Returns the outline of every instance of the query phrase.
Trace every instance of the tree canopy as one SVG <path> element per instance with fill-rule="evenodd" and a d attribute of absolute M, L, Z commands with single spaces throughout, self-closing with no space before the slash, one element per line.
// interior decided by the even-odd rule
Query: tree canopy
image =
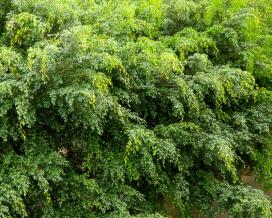
<path fill-rule="evenodd" d="M 204 217 L 212 217 L 219 212 L 228 212 L 229 217 L 254 217 L 270 218 L 272 214 L 271 200 L 262 191 L 243 184 L 240 177 L 245 169 L 250 169 L 265 188 L 272 189 L 272 0 L 1 0 L 0 5 L 0 204 L 0 217 L 88 218 L 95 217 L 133 217 L 156 218 L 169 216 L 163 202 L 168 201 L 179 211 L 180 217 L 191 217 L 195 209 Z"/>

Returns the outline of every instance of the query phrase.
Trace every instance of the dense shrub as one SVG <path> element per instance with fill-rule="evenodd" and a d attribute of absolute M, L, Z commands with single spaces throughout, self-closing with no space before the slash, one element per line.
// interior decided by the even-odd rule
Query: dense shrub
<path fill-rule="evenodd" d="M 248 168 L 255 172 L 259 182 L 268 188 L 272 187 L 271 143 L 272 119 L 272 49 L 271 20 L 272 4 L 270 0 L 128 0 L 102 1 L 88 0 L 1 0 L 0 5 L 0 209 L 0 217 L 167 217 L 166 201 L 178 210 L 181 217 L 191 217 L 196 210 L 204 217 L 213 217 L 217 212 L 228 211 L 230 217 L 259 217 L 268 218 L 272 216 L 272 203 L 264 192 L 243 184 L 240 178 L 243 171 Z"/>

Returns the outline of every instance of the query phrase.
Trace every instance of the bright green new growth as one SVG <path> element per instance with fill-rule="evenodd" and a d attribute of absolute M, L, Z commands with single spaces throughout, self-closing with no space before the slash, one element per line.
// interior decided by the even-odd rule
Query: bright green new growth
<path fill-rule="evenodd" d="M 243 184 L 240 177 L 247 168 L 255 173 L 259 182 L 266 188 L 272 188 L 272 148 L 271 144 L 272 120 L 272 21 L 272 0 L 83 0 L 1 0 L 0 5 L 0 188 L 0 217 L 84 217 L 136 217 L 157 218 L 170 216 L 164 202 L 168 201 L 178 210 L 180 217 L 192 217 L 195 210 L 203 217 L 212 217 L 218 212 L 228 212 L 230 217 L 255 217 L 270 218 L 272 214 L 271 200 L 262 191 Z"/>

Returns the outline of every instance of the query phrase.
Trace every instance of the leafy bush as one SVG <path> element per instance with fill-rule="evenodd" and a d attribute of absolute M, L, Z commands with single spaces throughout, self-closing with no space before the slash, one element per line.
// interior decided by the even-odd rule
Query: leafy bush
<path fill-rule="evenodd" d="M 212 217 L 218 212 L 227 211 L 230 217 L 272 217 L 272 204 L 264 192 L 242 184 L 241 175 L 245 168 L 250 168 L 264 186 L 271 189 L 271 160 L 272 102 L 271 83 L 272 79 L 271 20 L 272 5 L 270 0 L 253 1 L 245 0 L 136 0 L 97 1 L 65 0 L 14 0 L 0 3 L 0 162 L 0 217 L 168 217 L 170 212 L 165 202 L 175 208 L 181 217 L 192 217 L 196 209 L 203 217 Z"/>

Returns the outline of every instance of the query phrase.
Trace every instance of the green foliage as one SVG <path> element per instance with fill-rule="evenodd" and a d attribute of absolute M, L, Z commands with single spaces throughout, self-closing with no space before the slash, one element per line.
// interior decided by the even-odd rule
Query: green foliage
<path fill-rule="evenodd" d="M 44 34 L 46 30 L 46 25 L 39 21 L 37 17 L 35 15 L 27 13 L 22 13 L 12 17 L 7 21 L 6 26 L 6 34 L 11 46 L 21 46 L 26 47 L 30 46 L 37 40 L 42 40 L 44 36 Z"/>
<path fill-rule="evenodd" d="M 218 212 L 227 211 L 230 217 L 261 217 L 268 218 L 272 216 L 271 200 L 261 191 L 242 184 L 240 172 L 249 167 L 266 188 L 271 188 L 271 164 L 272 100 L 271 88 L 272 80 L 271 19 L 272 5 L 270 0 L 253 1 L 245 0 L 118 0 L 114 1 L 74 0 L 14 0 L 0 2 L 0 200 L 0 217 L 148 217 L 156 218 L 169 216 L 166 201 L 176 208 L 181 217 L 192 217 L 195 209 L 204 217 L 212 217 Z"/>

